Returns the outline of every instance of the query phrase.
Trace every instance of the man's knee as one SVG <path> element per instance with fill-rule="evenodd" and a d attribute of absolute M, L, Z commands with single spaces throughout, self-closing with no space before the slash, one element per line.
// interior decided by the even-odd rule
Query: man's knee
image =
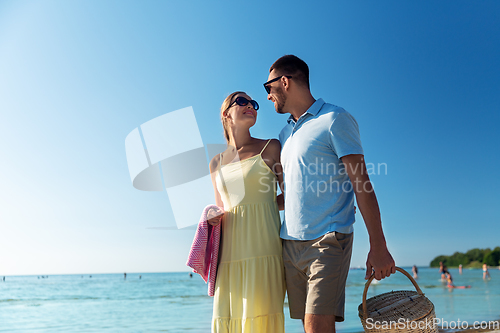
<path fill-rule="evenodd" d="M 305 317 L 303 321 L 304 327 L 306 333 L 335 333 L 335 315 L 325 315 L 309 314 L 305 314 Z"/>

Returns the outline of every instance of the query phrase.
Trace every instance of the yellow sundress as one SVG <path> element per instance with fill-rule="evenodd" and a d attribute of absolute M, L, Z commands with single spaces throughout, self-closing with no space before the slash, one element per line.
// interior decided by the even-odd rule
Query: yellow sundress
<path fill-rule="evenodd" d="M 276 176 L 260 156 L 269 143 L 268 141 L 260 154 L 238 162 L 222 165 L 216 177 L 216 184 L 226 211 L 222 224 L 221 245 L 219 255 L 219 263 L 215 288 L 212 328 L 212 333 L 284 333 L 284 319 L 283 308 L 285 292 L 284 270 L 282 256 L 282 243 L 279 236 L 280 220 L 276 197 Z"/>

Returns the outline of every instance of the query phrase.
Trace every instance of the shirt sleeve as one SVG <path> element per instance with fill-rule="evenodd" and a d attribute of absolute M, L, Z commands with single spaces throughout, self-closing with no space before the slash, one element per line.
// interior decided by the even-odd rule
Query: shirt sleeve
<path fill-rule="evenodd" d="M 340 158 L 347 155 L 356 154 L 364 154 L 361 143 L 358 124 L 352 115 L 345 111 L 337 113 L 330 127 L 330 141 L 332 148 L 336 155 Z"/>

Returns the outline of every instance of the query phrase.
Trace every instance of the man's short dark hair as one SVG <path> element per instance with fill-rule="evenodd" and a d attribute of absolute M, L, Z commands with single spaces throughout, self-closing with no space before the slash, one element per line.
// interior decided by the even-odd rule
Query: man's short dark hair
<path fill-rule="evenodd" d="M 306 85 L 308 89 L 310 89 L 309 80 L 309 69 L 307 64 L 301 59 L 294 55 L 285 55 L 280 58 L 274 62 L 269 71 L 270 73 L 274 70 L 280 75 L 289 75 L 293 76 L 293 79 Z"/>

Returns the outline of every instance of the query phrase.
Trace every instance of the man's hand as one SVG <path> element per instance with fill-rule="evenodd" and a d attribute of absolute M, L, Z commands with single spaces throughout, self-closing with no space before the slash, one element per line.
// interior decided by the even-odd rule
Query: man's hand
<path fill-rule="evenodd" d="M 377 248 L 371 247 L 370 251 L 367 258 L 366 265 L 367 269 L 366 271 L 365 280 L 369 279 L 373 271 L 375 275 L 375 279 L 380 280 L 386 277 L 388 277 L 396 272 L 395 263 L 391 255 L 388 250 L 386 246 L 380 246 Z"/>

